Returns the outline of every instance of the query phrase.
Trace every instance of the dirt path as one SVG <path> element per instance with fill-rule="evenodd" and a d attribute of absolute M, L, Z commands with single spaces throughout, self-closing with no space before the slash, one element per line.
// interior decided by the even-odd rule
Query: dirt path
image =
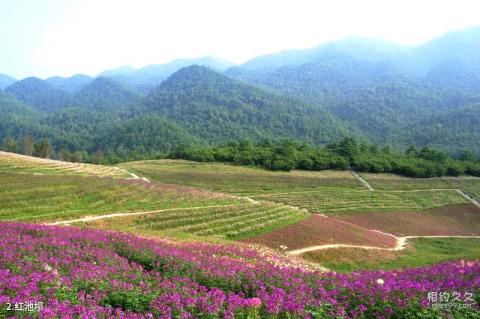
<path fill-rule="evenodd" d="M 351 174 L 361 183 L 370 191 L 375 191 L 375 189 L 364 179 L 357 173 L 355 171 L 351 171 Z"/>
<path fill-rule="evenodd" d="M 118 167 L 113 167 L 116 169 L 132 176 L 131 179 L 139 179 L 144 181 L 148 183 L 150 183 L 150 180 L 146 179 L 148 178 L 140 177 L 137 175 L 124 169 L 122 169 Z"/>
<path fill-rule="evenodd" d="M 193 207 L 179 208 L 174 208 L 164 209 L 152 211 L 137 212 L 127 213 L 113 213 L 104 215 L 92 216 L 85 217 L 71 220 L 61 221 L 50 223 L 46 223 L 46 225 L 68 225 L 73 223 L 86 222 L 110 218 L 130 216 L 144 215 L 170 211 L 187 210 L 201 209 L 208 208 L 212 208 L 225 207 L 239 205 L 237 204 L 226 204 L 222 205 L 200 206 Z"/>
<path fill-rule="evenodd" d="M 408 239 L 419 238 L 480 238 L 480 236 L 450 236 L 446 235 L 426 236 L 409 236 L 397 237 L 391 234 L 387 234 L 397 238 L 395 247 L 389 248 L 370 246 L 357 245 L 339 244 L 332 244 L 322 245 L 307 247 L 300 249 L 289 251 L 288 253 L 292 255 L 299 255 L 307 252 L 321 250 L 336 248 L 357 248 L 371 250 L 396 251 L 404 250 L 406 247 L 406 243 Z"/>

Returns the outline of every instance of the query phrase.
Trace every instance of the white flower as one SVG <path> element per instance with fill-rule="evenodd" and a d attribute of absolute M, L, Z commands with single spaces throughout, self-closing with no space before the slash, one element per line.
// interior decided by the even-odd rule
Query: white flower
<path fill-rule="evenodd" d="M 383 285 L 385 283 L 383 279 L 379 278 L 381 279 L 377 279 L 377 283 L 380 285 Z"/>
<path fill-rule="evenodd" d="M 286 250 L 288 247 L 284 245 L 280 245 L 279 247 L 283 250 Z"/>

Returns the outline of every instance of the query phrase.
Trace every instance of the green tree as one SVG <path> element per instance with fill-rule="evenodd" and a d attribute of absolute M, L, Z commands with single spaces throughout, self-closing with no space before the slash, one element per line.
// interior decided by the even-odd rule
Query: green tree
<path fill-rule="evenodd" d="M 8 152 L 16 153 L 17 149 L 17 145 L 16 140 L 10 137 L 8 137 L 4 139 L 3 144 L 3 149 Z"/>
<path fill-rule="evenodd" d="M 53 148 L 51 144 L 47 139 L 44 139 L 39 142 L 34 144 L 34 150 L 33 152 L 34 156 L 45 158 L 51 158 L 54 152 Z"/>
<path fill-rule="evenodd" d="M 20 149 L 21 153 L 30 156 L 32 156 L 33 150 L 34 140 L 32 136 L 28 135 L 23 137 L 20 140 Z"/>

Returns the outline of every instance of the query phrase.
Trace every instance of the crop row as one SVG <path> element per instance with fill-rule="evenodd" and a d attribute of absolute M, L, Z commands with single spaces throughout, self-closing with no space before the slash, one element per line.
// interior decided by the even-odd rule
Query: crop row
<path fill-rule="evenodd" d="M 217 207 L 174 210 L 141 216 L 131 220 L 121 221 L 122 217 L 109 221 L 102 221 L 104 227 L 106 222 L 111 223 L 110 228 L 115 228 L 116 225 L 124 223 L 128 230 L 136 233 L 140 232 L 163 231 L 172 231 L 193 234 L 203 236 L 212 236 L 226 238 L 242 238 L 301 220 L 309 216 L 306 212 L 298 209 L 294 209 L 280 204 L 267 203 L 234 205 L 221 207 Z"/>
<path fill-rule="evenodd" d="M 473 197 L 480 201 L 480 178 L 468 176 L 456 177 L 428 178 L 410 178 L 398 176 L 390 174 L 367 174 L 365 173 L 361 175 L 376 189 L 381 190 L 407 190 L 430 189 L 460 189 L 469 194 Z"/>
<path fill-rule="evenodd" d="M 0 182 L 0 219 L 7 220 L 42 221 L 52 221 L 76 218 L 81 216 L 108 213 L 156 210 L 167 208 L 177 208 L 231 203 L 240 201 L 235 199 L 209 196 L 208 192 L 204 194 L 199 192 L 195 193 L 188 189 L 174 188 L 167 185 L 155 184 L 128 183 L 122 180 L 111 178 L 102 178 L 90 176 L 31 175 L 16 173 L 3 173 Z"/>
<path fill-rule="evenodd" d="M 80 163 L 75 163 L 52 160 L 4 152 L 0 152 L 0 172 L 20 172 L 29 173 L 50 174 L 69 173 L 67 174 L 84 175 L 108 176 L 115 177 L 130 177 L 130 175 L 113 167 Z"/>
<path fill-rule="evenodd" d="M 331 213 L 341 213 L 371 211 L 419 210 L 451 204 L 458 204 L 467 202 L 459 194 L 454 191 L 424 191 L 420 192 L 366 191 L 358 191 L 350 190 L 348 191 L 323 189 L 322 191 L 290 194 L 274 194 L 254 197 L 254 198 L 283 203 L 308 209 L 313 211 L 330 214 Z"/>
<path fill-rule="evenodd" d="M 134 171 L 153 180 L 169 183 L 186 185 L 241 195 L 310 190 L 320 187 L 364 188 L 348 171 L 332 171 L 310 172 L 303 171 L 281 172 L 274 172 L 256 168 L 245 167 L 214 163 L 198 163 L 182 161 L 172 161 L 158 160 L 126 163 L 121 166 L 130 171 Z"/>

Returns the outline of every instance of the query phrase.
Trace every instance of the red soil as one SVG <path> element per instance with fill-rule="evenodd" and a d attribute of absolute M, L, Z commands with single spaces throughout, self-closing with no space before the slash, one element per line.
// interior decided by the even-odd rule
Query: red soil
<path fill-rule="evenodd" d="M 344 244 L 363 245 L 383 247 L 394 247 L 396 241 L 394 237 L 383 234 L 332 218 L 314 214 L 307 219 L 274 231 L 254 237 L 243 240 L 244 242 L 262 244 L 273 248 L 277 248 L 281 245 L 287 246 L 288 250 L 302 248 L 310 246 L 326 244 Z"/>
<path fill-rule="evenodd" d="M 375 212 L 365 213 L 347 214 L 337 217 L 341 220 L 370 229 L 376 229 L 399 236 L 430 235 L 480 235 L 480 209 L 470 204 L 461 204 L 459 205 L 451 205 L 414 212 Z"/>

